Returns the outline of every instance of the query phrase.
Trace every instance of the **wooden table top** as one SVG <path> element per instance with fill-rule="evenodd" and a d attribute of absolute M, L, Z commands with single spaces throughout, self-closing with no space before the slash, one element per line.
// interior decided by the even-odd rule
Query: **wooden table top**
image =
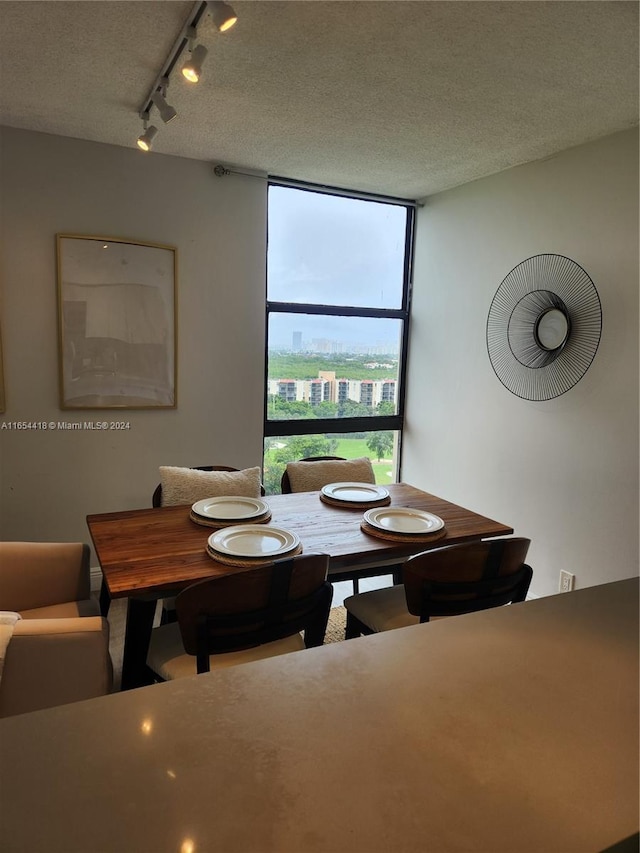
<path fill-rule="evenodd" d="M 87 516 L 87 523 L 110 595 L 115 598 L 175 591 L 199 579 L 244 570 L 215 562 L 205 551 L 207 540 L 214 530 L 196 524 L 189 519 L 189 505 L 135 510 Z M 362 532 L 360 526 L 364 510 L 330 506 L 320 501 L 318 491 L 269 496 L 265 499 L 272 513 L 271 524 L 292 531 L 300 537 L 304 552 L 322 552 L 330 555 L 330 572 L 353 566 L 385 565 L 426 549 L 429 543 L 398 543 L 374 538 Z M 512 528 L 404 483 L 388 485 L 392 506 L 417 508 L 440 516 L 445 522 L 446 535 L 435 542 L 438 547 L 475 539 L 512 534 Z"/>

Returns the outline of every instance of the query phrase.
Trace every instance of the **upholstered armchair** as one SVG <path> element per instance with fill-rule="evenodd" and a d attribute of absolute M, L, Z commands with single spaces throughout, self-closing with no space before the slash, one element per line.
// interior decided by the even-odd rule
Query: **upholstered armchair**
<path fill-rule="evenodd" d="M 98 603 L 90 595 L 89 548 L 81 543 L 0 542 L 0 644 L 0 716 L 8 716 L 99 696 L 111 692 L 113 681 L 112 666 L 108 648 L 109 624 L 100 615 Z"/>

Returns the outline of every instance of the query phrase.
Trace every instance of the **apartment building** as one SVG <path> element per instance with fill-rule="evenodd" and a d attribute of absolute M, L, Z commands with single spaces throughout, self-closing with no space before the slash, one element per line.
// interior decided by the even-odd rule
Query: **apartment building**
<path fill-rule="evenodd" d="M 358 380 L 336 379 L 335 372 L 320 372 L 319 378 L 308 380 L 274 379 L 268 380 L 268 393 L 286 402 L 307 402 L 314 405 L 324 402 L 341 403 L 349 400 L 374 408 L 381 402 L 396 403 L 396 380 Z"/>

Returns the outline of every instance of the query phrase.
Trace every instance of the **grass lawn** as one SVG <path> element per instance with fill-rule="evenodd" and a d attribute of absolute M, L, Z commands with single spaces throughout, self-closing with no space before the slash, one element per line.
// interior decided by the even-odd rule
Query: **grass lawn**
<path fill-rule="evenodd" d="M 372 457 L 366 443 L 366 439 L 340 439 L 334 454 L 349 459 L 353 459 L 363 457 Z M 372 459 L 372 464 L 377 484 L 384 485 L 393 482 L 392 477 L 392 460 L 379 462 L 376 460 Z M 265 463 L 270 462 L 273 451 L 269 451 L 265 456 Z"/>
<path fill-rule="evenodd" d="M 341 439 L 338 443 L 335 455 L 344 457 L 348 459 L 367 457 L 371 458 L 371 453 L 367 446 L 366 439 Z M 392 461 L 386 461 L 379 462 L 372 458 L 372 465 L 377 483 L 383 485 L 392 482 Z"/>
<path fill-rule="evenodd" d="M 364 456 L 370 457 L 370 450 L 367 448 L 366 439 L 339 439 L 335 455 L 342 456 L 348 459 L 358 458 Z"/>

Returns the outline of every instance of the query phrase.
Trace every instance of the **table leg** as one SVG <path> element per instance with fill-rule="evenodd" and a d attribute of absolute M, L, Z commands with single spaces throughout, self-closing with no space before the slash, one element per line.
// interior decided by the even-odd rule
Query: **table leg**
<path fill-rule="evenodd" d="M 371 566 L 364 568 L 343 568 L 339 570 L 329 570 L 328 576 L 328 580 L 333 583 L 345 581 L 352 581 L 354 584 L 354 591 L 357 595 L 358 590 L 355 586 L 358 580 L 367 578 L 387 576 L 392 575 L 394 584 L 402 583 L 402 563 L 396 563 L 394 564 Z"/>
<path fill-rule="evenodd" d="M 146 600 L 129 597 L 128 601 L 123 660 L 121 690 L 127 690 L 147 685 L 153 683 L 153 679 L 146 665 L 146 660 L 157 602 L 156 600 Z"/>
<path fill-rule="evenodd" d="M 111 599 L 106 582 L 103 577 L 102 581 L 99 598 L 100 611 L 102 616 L 106 618 L 110 609 Z"/>

